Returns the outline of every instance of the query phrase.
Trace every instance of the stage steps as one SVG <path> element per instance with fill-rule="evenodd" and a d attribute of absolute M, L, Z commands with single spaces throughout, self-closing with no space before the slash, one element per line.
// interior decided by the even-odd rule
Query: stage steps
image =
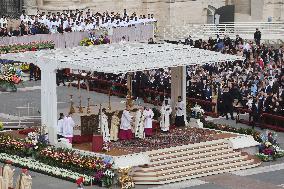
<path fill-rule="evenodd" d="M 242 152 L 235 151 L 230 147 L 225 139 L 221 139 L 219 140 L 211 141 L 164 149 L 146 152 L 150 158 L 150 164 L 148 165 L 138 167 L 135 171 L 133 177 L 136 184 L 164 184 L 182 181 L 195 178 L 244 169 L 251 168 L 260 165 L 261 162 L 257 161 L 251 156 Z"/>

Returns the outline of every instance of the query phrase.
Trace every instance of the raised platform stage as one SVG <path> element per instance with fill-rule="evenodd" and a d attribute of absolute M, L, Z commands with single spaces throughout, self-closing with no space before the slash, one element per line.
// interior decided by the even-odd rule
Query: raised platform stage
<path fill-rule="evenodd" d="M 114 168 L 133 167 L 133 176 L 135 184 L 145 185 L 152 184 L 164 184 L 182 181 L 195 178 L 239 170 L 247 169 L 258 166 L 262 163 L 257 158 L 249 153 L 254 154 L 259 144 L 250 136 L 212 130 L 207 129 L 193 128 L 186 127 L 181 129 L 173 129 L 170 133 L 166 134 L 156 133 L 155 136 L 141 140 L 136 139 L 129 141 L 124 141 L 112 142 L 110 152 L 104 153 L 97 153 L 91 152 L 91 143 L 76 144 L 72 147 L 84 154 L 112 158 L 114 163 Z M 16 137 L 25 138 L 21 135 L 15 131 L 9 132 Z"/>

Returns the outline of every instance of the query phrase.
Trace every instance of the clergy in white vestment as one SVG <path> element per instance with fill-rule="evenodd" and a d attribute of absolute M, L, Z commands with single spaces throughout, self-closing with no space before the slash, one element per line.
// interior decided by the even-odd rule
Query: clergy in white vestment
<path fill-rule="evenodd" d="M 30 175 L 28 173 L 26 169 L 22 169 L 22 173 L 19 176 L 17 180 L 15 189 L 32 189 L 32 179 Z"/>
<path fill-rule="evenodd" d="M 170 128 L 170 115 L 172 111 L 172 109 L 170 105 L 168 104 L 168 100 L 165 100 L 162 106 L 160 111 L 161 113 L 161 119 L 160 123 L 161 131 L 164 132 L 168 132 Z"/>
<path fill-rule="evenodd" d="M 118 135 L 120 123 L 120 120 L 118 116 L 119 112 L 117 110 L 114 115 L 112 117 L 111 123 L 110 138 L 111 141 L 117 141 L 118 139 Z"/>
<path fill-rule="evenodd" d="M 71 144 L 72 144 L 73 134 L 74 136 L 73 130 L 75 126 L 75 122 L 73 120 L 71 116 L 71 114 L 69 114 L 64 118 L 63 125 L 63 136 L 67 139 L 68 139 Z"/>
<path fill-rule="evenodd" d="M 185 122 L 184 118 L 185 114 L 185 108 L 186 108 L 185 104 L 182 100 L 181 96 L 178 97 L 178 103 L 177 101 L 175 109 L 176 111 L 175 126 L 178 127 L 180 127 L 185 126 Z"/>
<path fill-rule="evenodd" d="M 138 109 L 135 116 L 135 137 L 138 138 L 142 139 L 145 138 L 144 127 L 144 122 L 145 118 L 143 112 L 144 108 L 142 107 Z"/>
<path fill-rule="evenodd" d="M 8 183 L 4 180 L 2 176 L 0 176 L 0 189 L 8 189 Z"/>
<path fill-rule="evenodd" d="M 63 130 L 64 118 L 64 114 L 62 113 L 60 113 L 57 125 L 57 138 L 59 139 L 63 138 Z"/>
<path fill-rule="evenodd" d="M 131 127 L 132 115 L 131 117 L 129 110 L 130 112 L 130 107 L 128 106 L 123 112 L 121 119 L 120 129 L 119 134 L 119 139 L 122 140 L 129 140 L 133 138 L 132 129 L 131 131 Z"/>
<path fill-rule="evenodd" d="M 106 114 L 106 109 L 104 108 L 103 107 L 100 118 L 100 123 L 101 133 L 103 136 L 103 141 L 106 142 L 110 142 L 110 134 L 108 124 L 108 118 Z"/>
<path fill-rule="evenodd" d="M 13 162 L 9 161 L 6 161 L 4 166 L 2 170 L 3 170 L 3 176 L 2 174 L 4 182 L 6 182 L 6 184 L 8 187 L 9 188 L 13 188 L 13 180 L 14 172 L 15 170 L 11 168 L 11 163 Z"/>
<path fill-rule="evenodd" d="M 154 116 L 154 114 L 152 110 L 153 109 L 151 109 L 148 107 L 147 106 L 143 112 L 143 114 L 145 118 L 144 125 L 144 129 L 145 135 L 146 137 L 151 136 L 153 135 L 152 128 L 152 120 Z"/>

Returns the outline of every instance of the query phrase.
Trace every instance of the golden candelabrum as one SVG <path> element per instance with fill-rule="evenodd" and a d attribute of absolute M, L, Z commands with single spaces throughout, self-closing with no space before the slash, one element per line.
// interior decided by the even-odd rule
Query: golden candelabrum
<path fill-rule="evenodd" d="M 109 103 L 108 108 L 110 112 L 111 110 L 111 87 L 109 90 Z"/>
<path fill-rule="evenodd" d="M 69 113 L 71 114 L 75 113 L 74 103 L 72 97 L 73 99 L 73 95 L 70 95 L 70 109 Z"/>
<path fill-rule="evenodd" d="M 79 108 L 78 106 L 79 110 L 79 113 L 83 113 L 82 101 L 82 97 L 80 95 L 79 100 L 80 98 L 79 104 Z"/>
<path fill-rule="evenodd" d="M 128 90 L 126 98 L 126 107 L 128 107 L 132 108 L 133 106 L 133 102 L 132 95 L 130 90 Z"/>
<path fill-rule="evenodd" d="M 88 98 L 87 112 L 87 114 L 90 114 L 91 113 L 90 104 L 90 98 Z"/>
<path fill-rule="evenodd" d="M 126 168 L 120 168 L 119 167 L 118 172 L 120 175 L 118 179 L 119 179 L 119 183 L 121 184 L 121 189 L 125 189 L 134 188 L 135 186 L 134 182 L 133 181 L 133 177 L 129 175 L 132 169 L 132 167 L 128 167 Z"/>

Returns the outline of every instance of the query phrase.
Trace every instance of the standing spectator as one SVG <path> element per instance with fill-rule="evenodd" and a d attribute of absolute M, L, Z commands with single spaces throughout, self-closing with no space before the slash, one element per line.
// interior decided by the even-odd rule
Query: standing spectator
<path fill-rule="evenodd" d="M 229 90 L 228 86 L 225 86 L 224 91 L 222 97 L 223 106 L 225 115 L 227 120 L 228 120 L 228 112 L 230 115 L 232 120 L 234 120 L 233 113 L 233 100 L 234 100 L 232 95 Z"/>
<path fill-rule="evenodd" d="M 260 45 L 261 37 L 261 33 L 258 28 L 256 28 L 256 32 L 254 34 L 254 39 L 257 45 L 259 46 Z"/>

